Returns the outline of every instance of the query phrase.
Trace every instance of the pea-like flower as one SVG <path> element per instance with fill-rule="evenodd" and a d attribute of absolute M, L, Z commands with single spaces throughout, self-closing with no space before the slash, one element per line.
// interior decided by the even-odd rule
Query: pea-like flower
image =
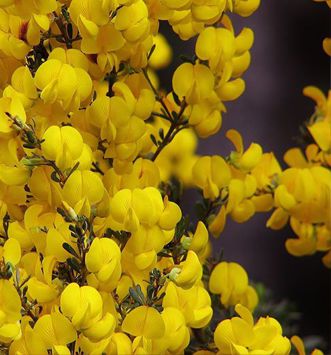
<path fill-rule="evenodd" d="M 40 317 L 34 326 L 32 334 L 30 334 L 31 338 L 32 347 L 36 346 L 36 342 L 39 346 L 39 349 L 35 348 L 34 351 L 42 351 L 46 352 L 53 349 L 58 351 L 61 349 L 68 349 L 67 345 L 75 341 L 77 337 L 77 333 L 74 327 L 70 321 L 63 315 L 59 311 L 55 311 L 51 313 Z"/>
<path fill-rule="evenodd" d="M 242 302 L 247 307 L 252 310 L 254 309 L 258 302 L 258 297 L 255 290 L 248 283 L 248 275 L 242 266 L 237 263 L 231 262 L 220 262 L 212 271 L 209 281 L 209 288 L 211 293 L 219 294 L 221 302 L 226 307 L 237 304 L 238 302 Z"/>
<path fill-rule="evenodd" d="M 253 316 L 249 310 L 240 304 L 236 304 L 235 311 L 241 317 L 234 317 L 220 322 L 215 331 L 214 336 L 215 343 L 220 352 L 226 354 L 231 353 L 238 354 L 253 354 L 257 352 L 268 352 L 277 354 L 286 355 L 290 353 L 291 347 L 290 341 L 286 337 L 282 336 L 282 328 L 276 319 L 269 317 L 264 318 L 262 317 L 254 324 Z"/>
<path fill-rule="evenodd" d="M 61 127 L 55 126 L 50 126 L 46 131 L 43 136 L 44 141 L 41 146 L 43 154 L 46 159 L 53 160 L 59 168 L 64 170 L 73 166 L 75 161 L 80 157 L 83 151 L 83 140 L 81 135 L 78 130 L 70 126 L 65 126 Z"/>
<path fill-rule="evenodd" d="M 58 59 L 53 59 L 52 58 L 41 64 L 37 71 L 34 79 L 36 87 L 41 91 L 40 98 L 46 103 L 52 104 L 56 102 L 60 104 L 67 112 L 78 110 L 81 104 L 90 96 L 92 89 L 92 81 L 89 75 L 85 70 L 78 66 L 75 66 L 65 63 Z"/>
<path fill-rule="evenodd" d="M 116 322 L 114 316 L 109 313 L 103 314 L 103 301 L 101 295 L 95 288 L 88 286 L 81 287 L 75 283 L 70 283 L 64 290 L 61 295 L 60 302 L 61 311 L 72 323 L 76 330 L 82 331 L 85 336 L 95 342 L 99 341 L 108 337 L 113 333 Z"/>
<path fill-rule="evenodd" d="M 213 75 L 209 68 L 206 66 L 198 63 L 194 64 L 188 63 L 184 63 L 179 66 L 174 73 L 172 82 L 175 93 L 180 97 L 185 97 L 186 102 L 190 104 L 198 103 L 212 95 L 214 88 L 214 84 L 215 80 Z"/>
<path fill-rule="evenodd" d="M 89 272 L 93 273 L 99 282 L 107 284 L 110 289 L 114 289 L 119 281 L 121 274 L 121 252 L 117 244 L 113 240 L 105 238 L 95 238 L 92 243 L 87 253 L 85 258 L 86 266 Z"/>
<path fill-rule="evenodd" d="M 240 133 L 232 129 L 226 133 L 227 138 L 235 145 L 236 151 L 232 152 L 230 156 L 230 160 L 233 165 L 237 168 L 245 172 L 251 171 L 258 164 L 262 157 L 262 149 L 260 145 L 256 143 L 252 143 L 247 150 L 244 151 L 243 141 Z"/>
<path fill-rule="evenodd" d="M 90 215 L 91 209 L 94 205 L 95 208 L 103 199 L 105 193 L 105 189 L 99 176 L 95 173 L 91 171 L 87 170 L 79 171 L 81 170 L 75 170 L 69 177 L 64 185 L 62 195 L 64 201 L 68 203 L 68 205 L 74 209 L 76 213 L 86 213 L 86 215 Z"/>
<path fill-rule="evenodd" d="M 148 10 L 145 2 L 141 0 L 136 1 L 128 4 L 126 4 L 118 10 L 114 21 L 115 29 L 120 30 L 123 36 L 126 40 L 130 42 L 134 42 L 141 41 L 145 39 L 149 33 L 150 28 L 150 24 L 148 20 Z"/>
<path fill-rule="evenodd" d="M 203 190 L 204 198 L 216 199 L 219 195 L 221 189 L 225 187 L 230 183 L 231 177 L 231 173 L 230 169 L 228 165 L 222 157 L 218 156 L 204 156 L 199 158 L 193 167 L 192 172 L 193 180 L 196 185 Z"/>
<path fill-rule="evenodd" d="M 230 2 L 234 3 L 233 4 L 233 11 L 241 16 L 246 17 L 250 16 L 252 13 L 256 11 L 260 4 L 260 0 L 243 0 L 235 1 L 231 0 Z"/>
<path fill-rule="evenodd" d="M 161 315 L 155 308 L 147 306 L 139 306 L 126 315 L 123 322 L 121 327 L 123 331 L 131 335 L 138 336 L 142 336 L 148 339 L 160 338 L 164 335 L 165 331 L 165 325 Z"/>
<path fill-rule="evenodd" d="M 140 225 L 144 225 L 147 227 L 152 227 L 156 225 L 165 230 L 172 230 L 175 226 L 181 217 L 181 212 L 177 204 L 170 201 L 163 203 L 160 192 L 155 188 L 149 187 L 144 189 L 136 189 L 132 190 L 124 189 L 115 194 L 110 203 L 111 214 L 115 221 L 124 227 L 124 229 L 133 232 L 137 230 Z"/>
<path fill-rule="evenodd" d="M 184 248 L 194 251 L 199 257 L 199 258 L 204 255 L 208 245 L 209 237 L 208 231 L 205 225 L 202 221 L 199 221 L 195 230 L 194 234 L 190 234 L 188 237 L 184 236 L 181 241 L 182 244 Z"/>
<path fill-rule="evenodd" d="M 201 279 L 202 273 L 202 267 L 198 257 L 195 252 L 189 249 L 186 259 L 178 265 L 177 265 L 170 271 L 169 275 L 169 279 L 174 282 L 179 286 L 185 289 L 191 288 L 195 283 Z"/>
<path fill-rule="evenodd" d="M 14 340 L 19 335 L 20 331 L 20 325 L 19 321 L 21 318 L 21 301 L 19 296 L 13 284 L 9 280 L 1 279 L 0 282 L 0 338 L 1 342 L 8 343 Z"/>
<path fill-rule="evenodd" d="M 163 301 L 163 307 L 174 307 L 179 309 L 182 313 L 184 315 L 187 326 L 194 328 L 201 328 L 207 325 L 212 317 L 213 311 L 211 307 L 211 300 L 209 294 L 206 289 L 198 285 L 194 285 L 194 286 L 186 290 L 170 281 L 166 287 L 165 294 Z"/>
<path fill-rule="evenodd" d="M 59 295 L 60 291 L 61 282 L 57 282 L 56 278 L 53 279 L 52 276 L 53 271 L 56 265 L 56 259 L 53 255 L 45 257 L 41 262 L 37 253 L 33 252 L 24 255 L 21 260 L 21 263 L 23 267 L 31 276 L 27 283 L 28 288 L 27 292 L 30 298 L 42 304 L 52 303 L 57 297 Z"/>
<path fill-rule="evenodd" d="M 19 262 L 21 258 L 21 247 L 19 243 L 16 239 L 12 238 L 8 238 L 10 239 L 7 239 L 3 246 L 0 246 L 0 260 L 2 260 L 3 259 L 5 263 L 9 263 L 13 266 L 16 266 Z"/>

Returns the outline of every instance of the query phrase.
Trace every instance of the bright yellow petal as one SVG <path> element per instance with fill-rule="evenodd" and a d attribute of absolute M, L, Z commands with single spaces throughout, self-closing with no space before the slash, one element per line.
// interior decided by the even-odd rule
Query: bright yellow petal
<path fill-rule="evenodd" d="M 143 336 L 149 339 L 155 339 L 160 338 L 164 335 L 165 329 L 164 322 L 159 312 L 154 308 L 146 306 L 139 306 L 127 314 L 122 324 L 122 331 L 135 336 Z"/>

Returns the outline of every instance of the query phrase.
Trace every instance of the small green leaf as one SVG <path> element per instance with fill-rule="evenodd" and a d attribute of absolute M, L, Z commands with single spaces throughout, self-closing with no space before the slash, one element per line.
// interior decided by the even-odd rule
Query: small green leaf
<path fill-rule="evenodd" d="M 78 262 L 76 258 L 68 258 L 67 261 L 68 265 L 74 270 L 79 273 L 81 272 L 81 266 Z"/>
<path fill-rule="evenodd" d="M 129 289 L 129 293 L 133 300 L 139 304 L 139 305 L 143 305 L 144 303 L 144 296 L 142 295 L 143 296 L 141 299 L 140 291 L 141 293 L 141 288 L 139 293 L 137 289 L 139 287 L 137 286 L 136 288 L 130 287 Z"/>
<path fill-rule="evenodd" d="M 159 146 L 158 145 L 157 141 L 154 135 L 152 134 L 151 133 L 150 138 L 155 146 Z"/>
<path fill-rule="evenodd" d="M 163 128 L 160 128 L 159 131 L 159 135 L 162 140 L 164 140 L 164 132 Z"/>
<path fill-rule="evenodd" d="M 172 93 L 175 103 L 179 106 L 181 106 L 181 102 L 177 94 L 173 91 Z"/>
<path fill-rule="evenodd" d="M 79 259 L 79 256 L 73 248 L 72 246 L 65 242 L 65 243 L 62 244 L 62 246 L 67 252 L 76 257 Z"/>

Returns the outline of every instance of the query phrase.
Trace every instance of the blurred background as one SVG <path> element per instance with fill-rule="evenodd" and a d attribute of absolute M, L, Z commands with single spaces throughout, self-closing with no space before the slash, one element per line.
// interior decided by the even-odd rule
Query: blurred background
<path fill-rule="evenodd" d="M 231 148 L 224 136 L 227 129 L 232 128 L 239 129 L 247 145 L 255 141 L 261 144 L 265 151 L 274 151 L 283 166 L 282 156 L 287 149 L 296 145 L 294 137 L 299 135 L 299 125 L 313 113 L 314 103 L 302 95 L 302 89 L 307 85 L 316 85 L 326 92 L 330 86 L 330 59 L 323 53 L 321 45 L 323 38 L 330 34 L 330 12 L 326 4 L 319 4 L 309 0 L 261 0 L 261 6 L 254 15 L 246 19 L 232 16 L 237 33 L 245 26 L 251 27 L 255 33 L 255 43 L 252 50 L 252 64 L 244 76 L 247 85 L 244 95 L 233 103 L 227 104 L 228 111 L 223 117 L 223 125 L 219 134 L 200 142 L 199 152 L 205 154 L 228 154 Z M 269 214 L 260 214 L 242 225 L 229 221 L 225 230 L 215 245 L 215 249 L 224 249 L 224 260 L 235 261 L 244 266 L 252 280 L 260 282 L 272 290 L 276 301 L 287 299 L 296 304 L 296 310 L 303 315 L 297 323 L 300 336 L 316 335 L 325 338 L 325 347 L 330 349 L 331 339 L 331 272 L 323 266 L 320 254 L 311 257 L 295 258 L 286 252 L 284 244 L 286 238 L 293 235 L 289 227 L 279 231 L 268 230 L 265 226 Z M 162 24 L 161 29 L 175 49 L 175 56 L 172 68 L 161 71 L 161 80 L 165 87 L 171 87 L 171 71 L 180 64 L 178 53 L 192 55 L 194 50 L 194 42 L 180 42 L 180 50 L 177 36 L 171 32 L 166 25 Z M 192 195 L 188 194 L 186 199 L 187 211 L 192 212 Z"/>

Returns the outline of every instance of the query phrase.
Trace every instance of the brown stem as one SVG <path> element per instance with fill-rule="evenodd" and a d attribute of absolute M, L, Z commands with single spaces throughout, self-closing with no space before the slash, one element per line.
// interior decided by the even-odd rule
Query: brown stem
<path fill-rule="evenodd" d="M 145 67 L 142 71 L 144 76 L 146 79 L 149 85 L 153 91 L 156 99 L 161 104 L 167 115 L 170 120 L 172 119 L 172 116 L 168 108 L 164 102 L 162 97 L 161 97 L 156 89 L 152 83 L 147 73 L 147 69 Z"/>
<path fill-rule="evenodd" d="M 184 111 L 187 105 L 185 101 L 183 101 L 181 107 L 181 108 L 176 120 L 172 120 L 168 131 L 161 143 L 157 148 L 151 160 L 154 161 L 165 147 L 167 145 L 172 141 L 178 132 L 185 128 L 186 128 L 186 124 L 183 124 L 182 119 Z"/>
<path fill-rule="evenodd" d="M 65 43 L 68 49 L 72 48 L 72 41 L 68 36 L 68 34 L 65 26 L 63 22 L 61 17 L 54 11 L 53 13 L 55 20 L 55 22 L 61 33 L 62 34 L 65 41 Z"/>

